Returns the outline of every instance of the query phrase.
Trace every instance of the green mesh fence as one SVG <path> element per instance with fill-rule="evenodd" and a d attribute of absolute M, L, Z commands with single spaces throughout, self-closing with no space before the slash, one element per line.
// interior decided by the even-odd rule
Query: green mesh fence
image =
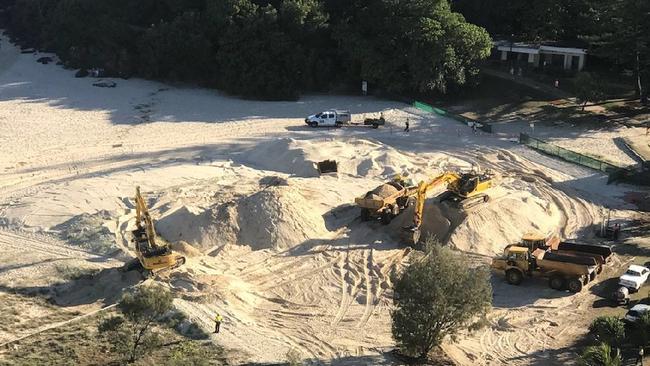
<path fill-rule="evenodd" d="M 531 137 L 521 132 L 519 142 L 532 148 L 543 152 L 549 155 L 556 156 L 564 160 L 587 167 L 604 172 L 609 174 L 609 182 L 619 179 L 622 176 L 626 175 L 627 169 L 623 168 L 601 160 L 572 151 L 546 142 L 542 140 Z"/>
<path fill-rule="evenodd" d="M 412 104 L 416 108 L 429 113 L 432 113 L 449 118 L 450 118 L 466 125 L 468 125 L 468 122 L 477 122 L 482 125 L 481 130 L 488 132 L 492 132 L 491 126 L 485 123 L 450 112 L 438 107 L 434 107 L 422 102 L 416 101 Z"/>

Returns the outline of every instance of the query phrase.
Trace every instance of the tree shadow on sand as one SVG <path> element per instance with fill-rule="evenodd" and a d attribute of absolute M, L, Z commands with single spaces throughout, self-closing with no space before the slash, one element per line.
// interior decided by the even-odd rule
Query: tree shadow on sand
<path fill-rule="evenodd" d="M 115 268 L 107 268 L 94 275 L 47 286 L 12 287 L 4 285 L 0 285 L 0 292 L 15 294 L 30 297 L 40 297 L 45 298 L 50 302 L 55 305 L 63 307 L 69 307 L 92 304 L 99 302 L 104 306 L 115 303 L 121 296 L 125 290 L 138 284 L 143 280 L 142 275 L 137 271 L 122 272 Z"/>

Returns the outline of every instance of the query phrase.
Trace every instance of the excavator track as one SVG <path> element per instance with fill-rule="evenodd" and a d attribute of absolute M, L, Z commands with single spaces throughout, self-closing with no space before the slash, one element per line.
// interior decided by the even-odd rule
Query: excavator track
<path fill-rule="evenodd" d="M 488 202 L 490 198 L 487 194 L 480 194 L 464 199 L 460 200 L 457 204 L 457 208 L 461 209 L 466 211 Z"/>

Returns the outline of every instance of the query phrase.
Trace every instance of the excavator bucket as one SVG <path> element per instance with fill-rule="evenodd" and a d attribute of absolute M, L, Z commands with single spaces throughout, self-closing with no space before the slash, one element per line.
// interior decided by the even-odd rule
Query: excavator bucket
<path fill-rule="evenodd" d="M 317 162 L 317 167 L 320 174 L 333 173 L 339 172 L 338 171 L 338 165 L 336 161 L 334 160 L 324 160 L 326 161 Z"/>

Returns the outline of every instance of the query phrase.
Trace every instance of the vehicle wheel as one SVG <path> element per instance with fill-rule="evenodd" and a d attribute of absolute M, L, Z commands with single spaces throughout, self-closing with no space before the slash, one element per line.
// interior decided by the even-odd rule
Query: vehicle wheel
<path fill-rule="evenodd" d="M 384 225 L 388 225 L 392 220 L 392 210 L 389 208 L 382 211 L 380 218 L 381 223 Z"/>
<path fill-rule="evenodd" d="M 400 208 L 399 205 L 395 204 L 397 205 L 392 206 L 392 213 L 393 217 L 398 216 L 400 212 Z"/>
<path fill-rule="evenodd" d="M 397 205 L 398 205 L 401 210 L 405 209 L 408 205 L 408 198 L 406 197 L 398 197 L 396 200 Z"/>
<path fill-rule="evenodd" d="M 378 124 L 374 123 L 373 122 L 372 127 L 374 129 L 376 129 L 380 126 Z"/>
<path fill-rule="evenodd" d="M 312 127 L 318 127 L 318 123 L 316 122 L 310 122 L 309 126 Z"/>
<path fill-rule="evenodd" d="M 509 284 L 514 285 L 520 285 L 523 280 L 523 276 L 521 272 L 519 270 L 515 269 L 510 269 L 506 271 L 506 280 Z"/>
<path fill-rule="evenodd" d="M 486 195 L 483 197 L 483 202 L 486 203 L 490 200 L 490 196 Z"/>
<path fill-rule="evenodd" d="M 361 211 L 360 215 L 361 221 L 369 221 L 370 219 L 370 210 L 366 208 L 362 208 Z"/>
<path fill-rule="evenodd" d="M 335 125 L 335 127 L 339 128 L 342 127 L 343 123 L 341 122 L 336 122 Z"/>
<path fill-rule="evenodd" d="M 599 271 L 596 271 L 592 272 L 589 276 L 587 281 L 587 278 L 585 278 L 586 284 L 585 282 L 585 286 L 589 281 L 592 281 L 596 279 L 597 275 L 597 272 Z"/>
<path fill-rule="evenodd" d="M 565 289 L 565 281 L 563 277 L 558 275 L 554 275 L 556 276 L 552 276 L 549 280 L 549 287 L 556 290 L 560 290 L 560 291 Z"/>
<path fill-rule="evenodd" d="M 583 287 L 582 281 L 579 281 L 581 280 L 577 278 L 573 278 L 569 280 L 568 284 L 568 288 L 571 292 L 576 293 L 582 292 L 581 291 Z"/>

